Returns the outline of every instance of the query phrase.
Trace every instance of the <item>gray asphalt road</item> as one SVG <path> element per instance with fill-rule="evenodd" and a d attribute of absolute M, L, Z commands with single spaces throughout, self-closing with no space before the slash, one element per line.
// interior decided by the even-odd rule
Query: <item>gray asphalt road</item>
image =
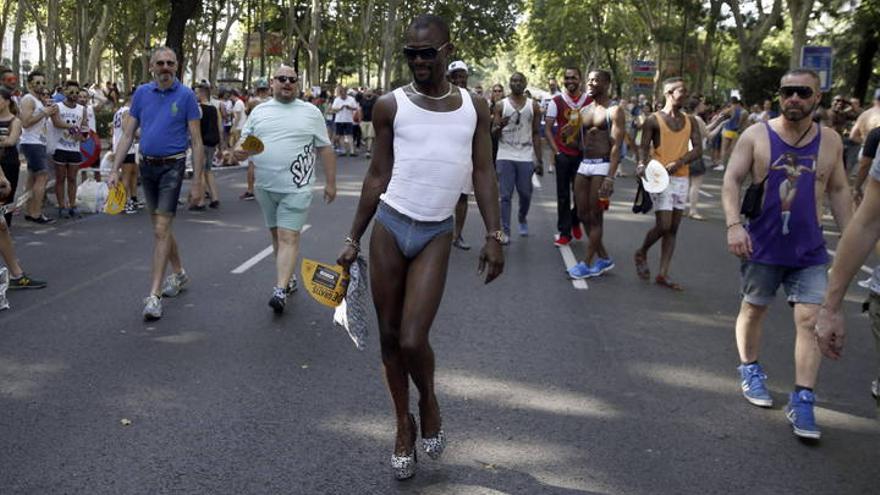
<path fill-rule="evenodd" d="M 605 240 L 618 265 L 612 273 L 581 291 L 563 276 L 563 259 L 551 243 L 555 222 L 554 189 L 548 175 L 530 213 L 531 238 L 513 238 L 503 278 L 485 287 L 476 275 L 477 251 L 453 253 L 445 297 L 431 336 L 437 357 L 438 392 L 450 445 L 440 463 L 421 457 L 417 477 L 401 484 L 393 480 L 387 465 L 394 438 L 390 404 L 383 382 L 374 325 L 366 350 L 358 353 L 343 332 L 331 325 L 331 312 L 300 292 L 280 319 L 266 306 L 274 276 L 271 256 L 239 275 L 231 271 L 270 245 L 256 203 L 237 201 L 245 175 L 240 171 L 219 171 L 223 197 L 220 211 L 179 214 L 175 228 L 192 285 L 181 297 L 166 301 L 164 319 L 147 325 L 140 320 L 141 300 L 147 292 L 151 238 L 147 215 L 95 216 L 37 229 L 17 219 L 15 237 L 25 268 L 51 281 L 47 290 L 9 294 L 13 308 L 0 314 L 0 494 L 154 494 L 158 493 L 441 494 L 871 493 L 876 489 L 880 426 L 868 388 L 877 360 L 866 319 L 856 312 L 864 290 L 853 287 L 848 307 L 850 335 L 844 361 L 822 365 L 817 416 L 825 436 L 817 446 L 795 440 L 781 410 L 793 380 L 791 315 L 780 296 L 767 322 L 762 357 L 777 406 L 768 411 L 752 407 L 740 397 L 732 326 L 738 305 L 738 263 L 725 250 L 719 201 L 720 174 L 710 172 L 705 191 L 707 222 L 684 222 L 672 274 L 687 290 L 676 294 L 638 280 L 630 257 L 653 218 L 629 213 L 634 181 L 619 180 Z M 366 164 L 362 159 L 340 161 L 340 198 L 330 206 L 315 200 L 302 246 L 304 256 L 332 262 L 349 227 Z M 473 202 L 465 236 L 473 243 L 482 238 L 483 230 Z M 584 244 L 576 242 L 572 249 L 580 257 Z M 659 251 L 650 260 L 655 271 Z"/>

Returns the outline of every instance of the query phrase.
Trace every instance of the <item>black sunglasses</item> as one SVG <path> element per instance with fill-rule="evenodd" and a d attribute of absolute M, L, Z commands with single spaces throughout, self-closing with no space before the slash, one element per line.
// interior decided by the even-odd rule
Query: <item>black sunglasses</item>
<path fill-rule="evenodd" d="M 176 62 L 171 60 L 167 61 L 163 60 L 158 60 L 154 63 L 158 66 L 163 67 L 165 66 L 172 67 L 176 65 Z"/>
<path fill-rule="evenodd" d="M 283 84 L 288 83 L 295 83 L 299 80 L 297 76 L 275 76 L 274 79 L 279 82 Z"/>
<path fill-rule="evenodd" d="M 415 48 L 407 47 L 403 47 L 403 53 L 406 58 L 411 61 L 415 60 L 417 57 L 423 60 L 436 60 L 440 50 L 447 46 L 449 42 L 447 42 L 438 47 Z"/>
<path fill-rule="evenodd" d="M 796 94 L 797 94 L 800 99 L 806 99 L 811 97 L 814 93 L 812 88 L 805 86 L 781 86 L 779 91 L 780 96 L 785 99 L 789 98 Z"/>

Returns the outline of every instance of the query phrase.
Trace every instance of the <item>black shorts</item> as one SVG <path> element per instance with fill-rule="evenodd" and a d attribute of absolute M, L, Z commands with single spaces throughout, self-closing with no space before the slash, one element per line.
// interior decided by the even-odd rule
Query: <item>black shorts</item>
<path fill-rule="evenodd" d="M 55 150 L 53 154 L 53 159 L 57 164 L 68 165 L 79 165 L 83 160 L 82 154 L 78 151 Z"/>
<path fill-rule="evenodd" d="M 336 127 L 335 131 L 337 135 L 353 135 L 353 123 L 335 123 Z"/>
<path fill-rule="evenodd" d="M 136 162 L 136 156 L 134 153 L 130 153 L 125 156 L 125 158 L 123 162 L 125 164 L 135 164 Z"/>

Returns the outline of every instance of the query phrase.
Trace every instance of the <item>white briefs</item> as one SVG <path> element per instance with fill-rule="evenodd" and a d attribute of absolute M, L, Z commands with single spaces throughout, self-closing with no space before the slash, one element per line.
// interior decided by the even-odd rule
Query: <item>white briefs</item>
<path fill-rule="evenodd" d="M 608 176 L 610 169 L 610 162 L 602 158 L 597 158 L 593 159 L 585 158 L 580 163 L 577 173 L 588 177 L 593 176 Z"/>

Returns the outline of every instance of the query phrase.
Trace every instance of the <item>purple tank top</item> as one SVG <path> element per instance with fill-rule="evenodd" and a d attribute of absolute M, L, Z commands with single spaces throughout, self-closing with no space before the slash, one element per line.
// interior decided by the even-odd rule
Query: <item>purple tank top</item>
<path fill-rule="evenodd" d="M 769 176 L 765 184 L 762 215 L 750 222 L 748 227 L 753 247 L 752 262 L 800 268 L 828 264 L 828 259 L 822 229 L 817 216 L 815 189 L 815 175 L 819 154 L 821 130 L 810 143 L 802 147 L 793 147 L 784 142 L 768 123 L 764 123 L 767 129 L 770 143 L 770 159 Z"/>

